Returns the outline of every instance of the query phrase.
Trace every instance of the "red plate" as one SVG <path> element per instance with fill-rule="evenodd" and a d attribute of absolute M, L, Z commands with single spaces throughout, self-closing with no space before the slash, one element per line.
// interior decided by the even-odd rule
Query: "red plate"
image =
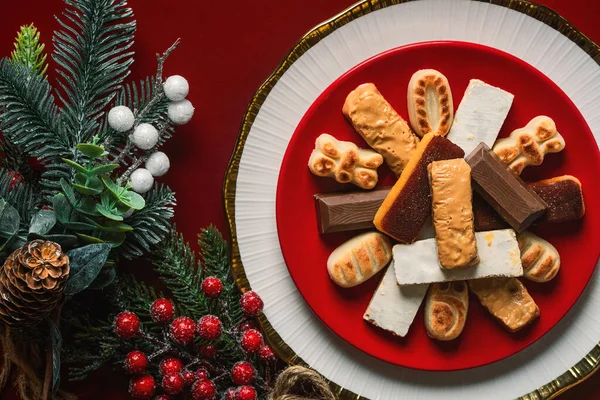
<path fill-rule="evenodd" d="M 329 328 L 346 341 L 370 355 L 397 365 L 426 370 L 454 370 L 476 367 L 500 360 L 525 348 L 550 330 L 567 312 L 582 293 L 592 274 L 599 256 L 600 218 L 600 189 L 596 182 L 600 171 L 600 159 L 597 145 L 589 128 L 576 107 L 557 85 L 533 67 L 511 55 L 488 47 L 460 42 L 428 42 L 397 48 L 373 57 L 352 69 L 329 86 L 310 107 L 298 126 L 288 146 L 279 175 L 276 209 L 280 243 L 287 266 L 298 289 L 310 307 Z M 475 298 L 471 296 L 466 326 L 460 338 L 450 343 L 437 342 L 426 335 L 421 308 L 406 338 L 397 338 L 363 321 L 362 317 L 381 277 L 381 273 L 367 282 L 352 289 L 342 289 L 331 281 L 326 270 L 326 261 L 332 250 L 357 232 L 318 235 L 313 195 L 317 193 L 360 190 L 350 184 L 342 185 L 329 178 L 319 178 L 309 173 L 307 163 L 316 138 L 322 133 L 329 133 L 338 139 L 352 141 L 364 148 L 369 148 L 343 117 L 341 110 L 346 95 L 359 84 L 372 81 L 398 112 L 407 119 L 406 91 L 410 77 L 416 70 L 433 67 L 445 74 L 451 85 L 455 107 L 459 104 L 469 80 L 477 78 L 515 94 L 514 102 L 500 135 L 505 136 L 537 115 L 547 115 L 554 119 L 567 144 L 563 153 L 548 155 L 541 167 L 527 167 L 522 176 L 527 181 L 568 174 L 578 177 L 582 182 L 586 204 L 586 215 L 582 221 L 533 230 L 558 248 L 562 262 L 561 270 L 554 280 L 545 284 L 524 283 L 541 309 L 541 317 L 531 326 L 516 334 L 508 333 L 486 312 Z M 387 167 L 380 167 L 380 185 L 392 184 L 395 180 Z"/>

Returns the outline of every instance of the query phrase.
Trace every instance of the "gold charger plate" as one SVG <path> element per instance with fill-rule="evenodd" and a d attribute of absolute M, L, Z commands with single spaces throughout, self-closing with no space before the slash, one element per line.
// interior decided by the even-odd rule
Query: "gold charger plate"
<path fill-rule="evenodd" d="M 224 204 L 231 238 L 232 258 L 232 267 L 236 282 L 243 292 L 251 289 L 242 263 L 236 234 L 235 217 L 235 207 L 236 185 L 240 161 L 245 143 L 257 114 L 271 90 L 277 82 L 296 60 L 302 56 L 305 52 L 335 30 L 356 19 L 377 10 L 391 6 L 417 0 L 363 0 L 330 19 L 318 25 L 301 38 L 286 56 L 281 63 L 256 92 L 245 113 L 234 151 L 227 170 L 224 183 Z M 578 30 L 564 18 L 554 11 L 544 6 L 523 0 L 473 0 L 505 7 L 527 15 L 557 30 L 572 41 L 600 65 L 600 47 Z M 600 342 L 587 355 L 572 367 L 554 380 L 521 397 L 525 400 L 552 399 L 593 375 L 600 367 Z M 259 318 L 267 339 L 277 354 L 289 364 L 308 366 L 281 338 L 263 314 Z M 328 382 L 340 399 L 366 399 L 330 381 Z"/>

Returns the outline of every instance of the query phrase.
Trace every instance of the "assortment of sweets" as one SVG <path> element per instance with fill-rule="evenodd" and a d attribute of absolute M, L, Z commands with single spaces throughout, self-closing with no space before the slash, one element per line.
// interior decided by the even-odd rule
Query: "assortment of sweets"
<path fill-rule="evenodd" d="M 360 148 L 357 144 L 340 141 L 327 134 L 319 135 L 308 166 L 316 176 L 334 177 L 338 182 L 351 182 L 368 191 L 314 195 L 319 234 L 369 229 L 333 250 L 327 262 L 328 273 L 334 283 L 345 288 L 359 285 L 384 270 L 381 280 L 363 316 L 364 320 L 396 336 L 405 337 L 423 301 L 426 332 L 432 339 L 446 341 L 458 338 L 467 322 L 469 290 L 501 325 L 512 333 L 533 322 L 540 314 L 539 308 L 519 278 L 540 282 L 552 281 L 560 269 L 560 255 L 552 244 L 526 230 L 531 224 L 554 224 L 581 219 L 585 212 L 581 183 L 574 177 L 567 175 L 529 183 L 523 182 L 518 176 L 526 166 L 541 164 L 547 154 L 563 151 L 565 143 L 551 118 L 539 115 L 504 139 L 496 139 L 513 103 L 513 94 L 476 79 L 471 80 L 455 114 L 449 80 L 437 70 L 426 69 L 415 72 L 408 85 L 407 102 L 410 125 L 397 113 L 372 83 L 361 84 L 347 96 L 342 108 L 343 114 L 372 150 Z M 377 187 L 377 168 L 384 162 L 399 177 L 392 187 Z"/>

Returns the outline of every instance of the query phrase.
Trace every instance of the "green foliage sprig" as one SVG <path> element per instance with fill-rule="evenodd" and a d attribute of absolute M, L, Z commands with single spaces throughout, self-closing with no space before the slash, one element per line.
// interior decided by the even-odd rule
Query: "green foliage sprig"
<path fill-rule="evenodd" d="M 14 46 L 15 48 L 11 54 L 11 57 L 14 62 L 19 63 L 42 76 L 45 76 L 48 66 L 46 62 L 47 55 L 44 52 L 45 45 L 40 42 L 40 35 L 33 23 L 32 24 L 20 27 Z"/>

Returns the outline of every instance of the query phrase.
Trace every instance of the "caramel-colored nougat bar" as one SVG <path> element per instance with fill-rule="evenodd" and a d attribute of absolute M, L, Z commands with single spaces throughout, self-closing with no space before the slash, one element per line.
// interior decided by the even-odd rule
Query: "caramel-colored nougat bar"
<path fill-rule="evenodd" d="M 517 331 L 534 321 L 540 314 L 539 308 L 522 283 L 516 278 L 498 278 L 489 278 L 477 279 L 468 281 L 469 288 L 478 298 L 481 303 L 490 313 L 495 318 L 507 329 L 512 332 Z"/>
<path fill-rule="evenodd" d="M 392 171 L 399 176 L 417 147 L 419 140 L 412 132 L 406 121 L 397 113 L 381 94 L 375 85 L 370 83 L 360 85 L 348 95 L 343 106 L 342 111 L 354 128 L 374 150 L 381 154 Z"/>
<path fill-rule="evenodd" d="M 464 151 L 444 137 L 432 133 L 425 135 L 419 144 L 395 185 L 392 188 L 374 217 L 374 224 L 378 230 L 385 233 L 403 243 L 412 243 L 416 238 L 422 226 L 431 213 L 431 195 L 429 185 L 427 168 L 430 162 L 464 157 Z"/>
<path fill-rule="evenodd" d="M 464 158 L 448 160 L 436 161 L 429 164 L 428 169 L 432 200 L 432 218 L 436 236 L 438 257 L 441 267 L 448 269 L 469 267 L 479 262 L 474 229 L 474 219 L 472 205 L 471 170 Z"/>

